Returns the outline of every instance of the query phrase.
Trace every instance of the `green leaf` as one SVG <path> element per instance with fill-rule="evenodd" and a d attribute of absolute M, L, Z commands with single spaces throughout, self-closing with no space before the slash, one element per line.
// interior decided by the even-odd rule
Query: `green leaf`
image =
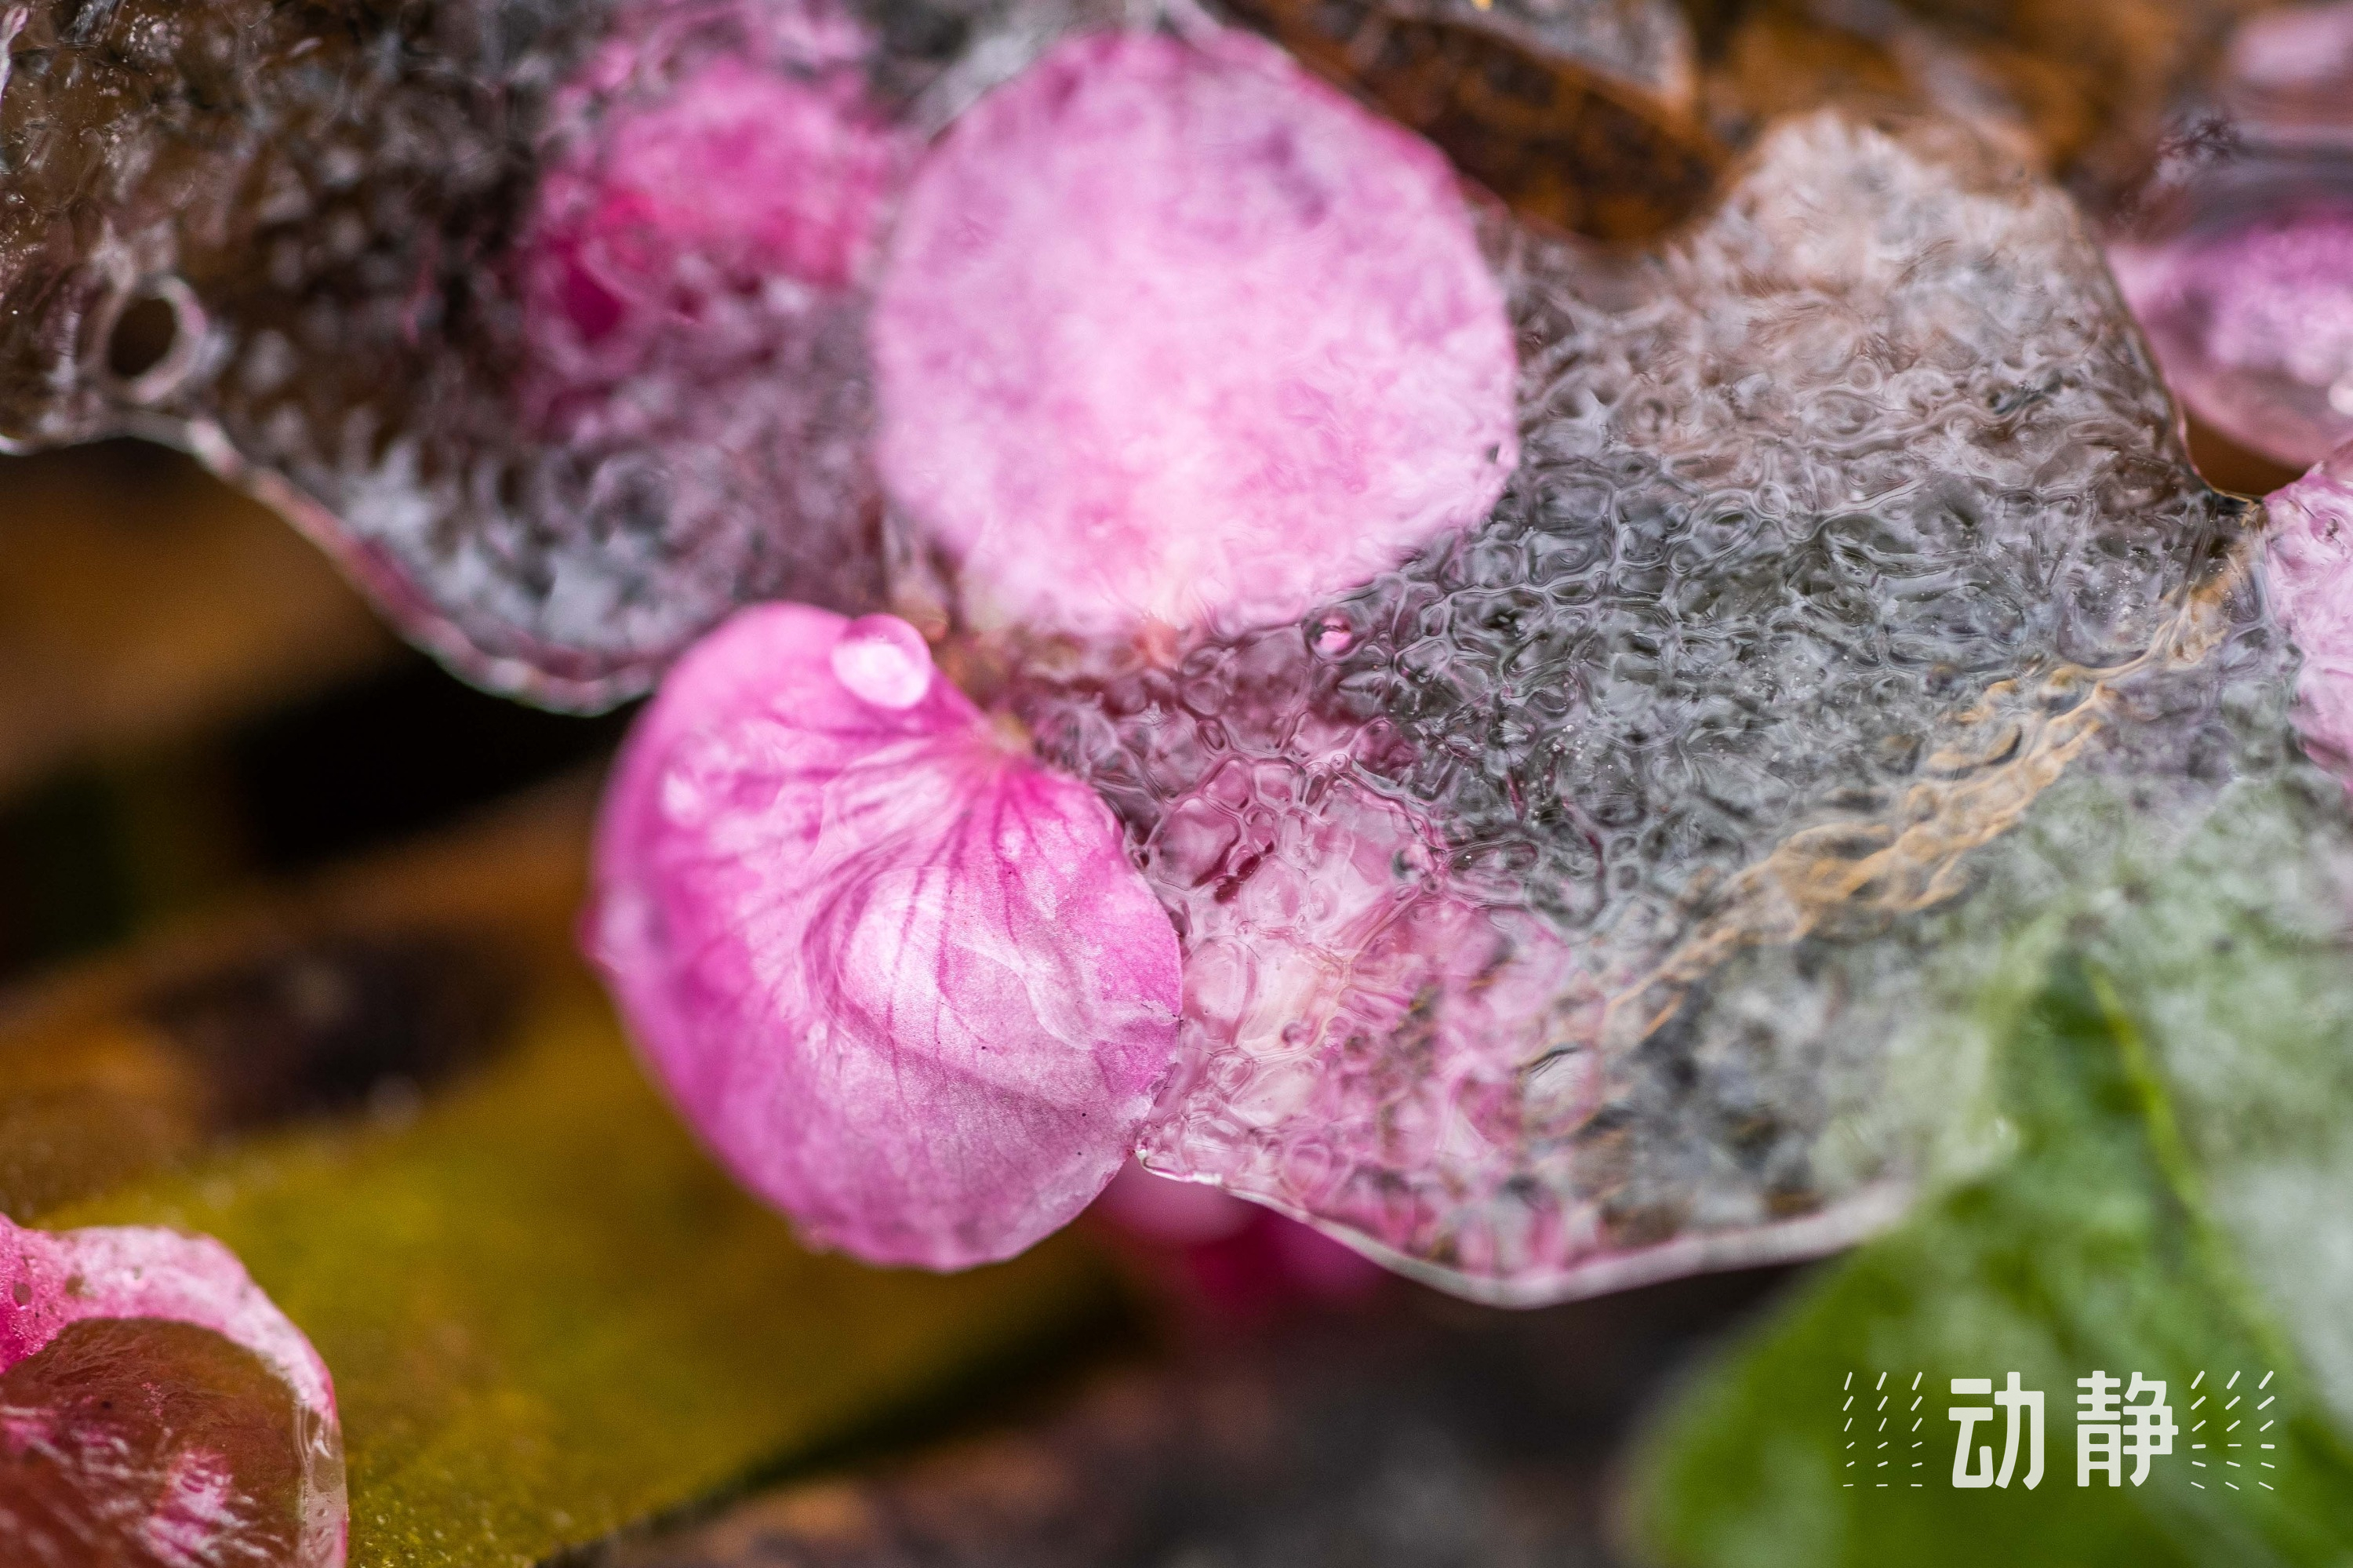
<path fill-rule="evenodd" d="M 2198 1166 L 2146 1040 L 2111 976 L 2072 950 L 2052 961 L 2044 985 L 2017 1016 L 2005 1044 L 2003 1089 L 2015 1151 L 1999 1171 L 1929 1202 L 1903 1227 L 1820 1274 L 1770 1322 L 1690 1388 L 1648 1438 L 1633 1510 L 1648 1547 L 1665 1563 L 1720 1568 L 1988 1563 L 2199 1564 L 2342 1563 L 2353 1551 L 2353 1461 L 2295 1351 L 2265 1319 L 2226 1239 L 2206 1216 Z M 2183 1432 L 2141 1488 L 2075 1485 L 2075 1380 L 2097 1370 L 2165 1379 Z M 1951 1485 L 1956 1425 L 1948 1380 L 2012 1372 L 2047 1397 L 2047 1469 L 2039 1489 L 1963 1490 Z M 2189 1447 L 2219 1433 L 2215 1407 L 2269 1374 L 2270 1450 Z"/>

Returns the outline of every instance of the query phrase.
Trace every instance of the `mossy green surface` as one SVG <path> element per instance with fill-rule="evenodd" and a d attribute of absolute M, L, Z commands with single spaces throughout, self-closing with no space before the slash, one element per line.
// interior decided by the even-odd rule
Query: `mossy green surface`
<path fill-rule="evenodd" d="M 353 1568 L 510 1568 L 685 1502 L 835 1439 L 987 1362 L 1066 1329 L 1104 1304 L 1103 1278 L 1076 1243 L 1052 1243 L 1011 1264 L 947 1277 L 874 1269 L 800 1250 L 784 1223 L 734 1190 L 643 1079 L 604 1003 L 585 982 L 539 993 L 512 1054 L 405 1122 L 300 1132 L 239 1147 L 196 1169 L 134 1183 L 41 1217 L 44 1226 L 151 1223 L 209 1233 L 227 1243 L 323 1355 L 335 1378 L 349 1460 Z"/>
<path fill-rule="evenodd" d="M 2144 1035 L 2105 970 L 2064 950 L 2011 1019 L 2003 1055 L 2004 1101 L 2016 1150 L 2000 1170 L 1929 1202 L 1899 1230 L 1831 1266 L 1755 1334 L 1699 1375 L 1653 1430 L 1638 1461 L 1633 1515 L 1647 1551 L 1667 1563 L 1711 1568 L 1831 1568 L 1841 1564 L 2210 1564 L 2216 1568 L 2353 1563 L 2353 1460 L 2289 1343 L 2274 1327 L 2206 1206 L 2201 1180 Z M 2182 1432 L 2141 1488 L 2075 1484 L 2076 1379 L 2098 1370 L 2166 1379 Z M 1963 1490 L 1953 1486 L 1954 1404 L 1949 1379 L 1989 1376 L 2000 1387 L 2012 1370 L 2046 1394 L 2046 1472 L 2038 1489 Z M 2268 1432 L 2245 1420 L 2242 1450 L 2221 1447 L 2223 1402 L 2236 1393 L 2235 1417 L 2267 1397 Z"/>

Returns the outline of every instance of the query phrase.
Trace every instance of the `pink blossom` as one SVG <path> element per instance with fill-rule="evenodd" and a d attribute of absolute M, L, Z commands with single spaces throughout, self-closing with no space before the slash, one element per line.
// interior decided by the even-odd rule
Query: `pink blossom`
<path fill-rule="evenodd" d="M 1105 34 L 1071 40 L 964 114 L 916 171 L 888 249 L 872 327 L 884 486 L 961 561 L 965 608 L 981 623 L 1099 636 L 1149 620 L 1173 626 L 1271 624 L 1388 567 L 1434 535 L 1482 517 L 1515 462 L 1514 346 L 1498 284 L 1482 260 L 1456 181 L 1436 150 L 1306 77 L 1271 47 L 1235 34 L 1192 44 L 1152 34 Z"/>
<path fill-rule="evenodd" d="M 957 1267 L 1010 1255 L 1070 1221 L 1108 1183 L 1132 1146 L 1172 1055 L 1179 984 L 1176 941 L 1168 919 L 1124 854 L 1118 827 L 1091 789 L 1046 770 L 934 671 L 919 635 L 885 616 L 855 622 L 802 606 L 772 605 L 742 611 L 677 664 L 625 747 L 600 819 L 589 941 L 649 1063 L 701 1135 L 747 1186 L 791 1215 L 808 1240 L 877 1262 Z"/>

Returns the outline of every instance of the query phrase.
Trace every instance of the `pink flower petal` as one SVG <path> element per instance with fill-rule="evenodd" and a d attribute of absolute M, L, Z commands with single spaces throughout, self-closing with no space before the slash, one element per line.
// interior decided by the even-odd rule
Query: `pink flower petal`
<path fill-rule="evenodd" d="M 914 633 L 796 605 L 744 610 L 676 665 L 626 747 L 602 813 L 590 941 L 650 1065 L 703 1138 L 747 1186 L 792 1215 L 808 1240 L 877 1262 L 957 1267 L 1011 1255 L 1075 1217 L 1120 1168 L 1171 1059 L 1179 984 L 1176 936 L 1092 791 L 1039 768 L 924 662 L 921 693 L 909 701 L 903 660 L 923 650 Z"/>
<path fill-rule="evenodd" d="M 58 1234 L 25 1229 L 0 1218 L 0 1514 L 9 1520 L 12 1549 L 47 1563 L 42 1542 L 148 1554 L 118 1559 L 195 1564 L 264 1562 L 285 1568 L 339 1568 L 344 1558 L 347 1516 L 340 1431 L 329 1372 L 304 1337 L 254 1285 L 234 1255 L 214 1240 L 151 1228 L 95 1228 Z M 294 1414 L 290 1429 L 276 1402 L 290 1397 Z"/>
<path fill-rule="evenodd" d="M 905 156 L 903 141 L 865 99 L 857 73 L 841 67 L 798 75 L 756 69 L 733 56 L 718 56 L 652 88 L 628 77 L 630 91 L 575 110 L 584 122 L 569 154 L 543 175 L 526 252 L 532 344 L 541 362 L 586 359 L 609 375 L 628 375 L 666 333 L 719 339 L 740 354 L 775 317 L 802 313 L 851 285 L 864 267 Z M 797 285 L 788 302 L 773 297 L 774 281 Z"/>
<path fill-rule="evenodd" d="M 2126 208 L 2124 229 L 2108 245 L 2112 268 L 2176 395 L 2200 418 L 2253 451 L 2296 467 L 2316 461 L 2353 435 L 2353 164 L 2343 154 L 2353 143 L 2353 4 L 2288 6 L 2248 17 L 2236 27 L 2201 114 L 2210 121 L 2191 146 L 2161 158 L 2156 175 Z"/>
<path fill-rule="evenodd" d="M 1515 462 L 1514 353 L 1499 286 L 1482 260 L 1455 180 L 1436 151 L 1304 76 L 1268 46 L 1234 35 L 1198 47 L 1158 35 L 1107 34 L 1071 40 L 965 114 L 916 172 L 888 251 L 872 330 L 881 421 L 878 458 L 887 489 L 961 559 L 967 607 L 979 621 L 1091 635 L 1119 632 L 1145 618 L 1176 626 L 1278 622 L 1388 567 L 1435 535 L 1482 517 Z"/>
<path fill-rule="evenodd" d="M 2353 444 L 2349 444 L 2303 477 L 2268 497 L 2267 584 L 2275 611 L 2304 655 L 2296 687 L 2296 721 L 2308 747 L 2353 784 Z"/>
<path fill-rule="evenodd" d="M 2353 191 L 2274 192 L 2259 211 L 2234 214 L 2158 244 L 2111 246 L 2111 257 L 2120 283 L 2158 355 L 2169 384 L 2196 414 L 2242 445 L 2284 463 L 2311 462 L 2353 434 Z"/>

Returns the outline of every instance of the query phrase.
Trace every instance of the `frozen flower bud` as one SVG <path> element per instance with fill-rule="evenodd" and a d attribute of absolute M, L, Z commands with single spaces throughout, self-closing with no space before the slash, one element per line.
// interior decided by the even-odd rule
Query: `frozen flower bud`
<path fill-rule="evenodd" d="M 1072 1219 L 1109 1181 L 1129 1151 L 1173 1055 L 1179 989 L 1177 942 L 1167 917 L 1124 852 L 1118 827 L 1092 790 L 1041 768 L 941 677 L 913 629 L 880 616 L 854 622 L 803 606 L 772 605 L 742 611 L 676 665 L 624 749 L 602 813 L 590 941 L 647 1059 L 701 1135 L 747 1186 L 791 1215 L 808 1240 L 877 1262 L 955 1268 L 1013 1255 Z"/>
<path fill-rule="evenodd" d="M 314 1351 L 217 1242 L 151 1228 L 100 1228 L 50 1234 L 0 1222 L 0 1532 L 10 1563 L 121 1564 L 124 1568 L 335 1568 L 344 1561 L 347 1516 L 340 1432 L 329 1373 Z"/>
<path fill-rule="evenodd" d="M 1121 632 L 1146 620 L 1179 626 L 1280 622 L 1390 567 L 1436 534 L 1479 520 L 1514 465 L 1514 352 L 1499 286 L 1482 259 L 1454 177 L 1435 150 L 1302 74 L 1275 50 L 1239 35 L 1195 45 L 1155 34 L 1102 34 L 1068 42 L 965 113 L 916 170 L 887 252 L 872 329 L 885 488 L 961 562 L 965 605 L 978 621 L 1090 635 Z"/>

